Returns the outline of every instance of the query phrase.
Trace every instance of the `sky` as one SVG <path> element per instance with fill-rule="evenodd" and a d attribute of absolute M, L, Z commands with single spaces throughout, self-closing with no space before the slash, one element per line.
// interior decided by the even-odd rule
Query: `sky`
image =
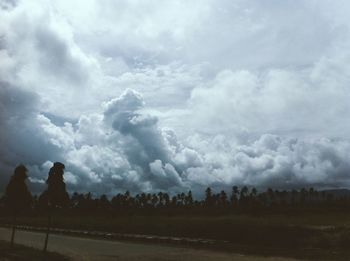
<path fill-rule="evenodd" d="M 69 191 L 88 192 L 111 195 L 128 190 L 134 193 L 166 191 L 172 193 L 191 190 L 199 196 L 207 186 L 217 189 L 230 189 L 233 185 L 285 189 L 312 187 L 321 188 L 350 188 L 350 34 L 350 1 L 312 0 L 308 1 L 294 0 L 174 0 L 166 1 L 120 0 L 32 1 L 0 0 L 0 192 L 4 189 L 16 165 L 23 162 L 29 170 L 29 186 L 34 193 L 40 193 L 45 189 L 48 170 L 56 160 L 66 164 L 65 181 Z"/>

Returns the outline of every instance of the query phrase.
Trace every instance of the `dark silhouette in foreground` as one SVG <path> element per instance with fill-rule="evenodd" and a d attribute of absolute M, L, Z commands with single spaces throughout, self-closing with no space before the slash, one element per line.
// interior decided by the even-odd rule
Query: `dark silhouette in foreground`
<path fill-rule="evenodd" d="M 279 247 L 287 250 L 291 245 L 295 249 L 303 250 L 305 247 L 328 250 L 337 249 L 344 252 L 350 241 L 350 229 L 339 227 L 339 218 L 350 215 L 350 190 L 337 190 L 319 191 L 313 188 L 303 188 L 296 190 L 278 190 L 270 188 L 259 193 L 256 188 L 246 186 L 240 187 L 234 186 L 228 191 L 208 187 L 201 198 L 194 198 L 191 191 L 172 194 L 165 191 L 161 191 L 157 193 L 146 193 L 132 194 L 128 191 L 110 197 L 106 195 L 94 196 L 90 192 L 84 193 L 74 193 L 69 198 L 64 180 L 64 164 L 55 162 L 49 172 L 47 182 L 47 188 L 40 196 L 32 198 L 25 184 L 26 174 L 27 169 L 23 166 L 18 166 L 6 190 L 5 196 L 0 201 L 0 222 L 10 224 L 12 215 L 14 221 L 12 242 L 15 234 L 17 214 L 26 212 L 26 216 L 21 219 L 21 224 L 32 224 L 36 226 L 45 226 L 47 213 L 47 227 L 44 251 L 47 251 L 48 241 L 51 228 L 51 218 L 55 216 L 55 226 L 74 229 L 80 228 L 95 231 L 104 231 L 122 233 L 132 233 L 157 234 L 163 236 L 180 236 L 217 239 L 224 240 L 233 244 L 249 246 L 262 249 Z M 334 220 L 324 222 L 327 226 L 319 226 L 321 217 L 332 213 Z M 291 222 L 292 215 L 296 217 Z M 318 226 L 316 230 L 312 225 Z"/>
<path fill-rule="evenodd" d="M 55 162 L 51 168 L 49 172 L 48 178 L 46 182 L 48 186 L 47 190 L 43 192 L 39 199 L 39 205 L 44 206 L 47 210 L 48 216 L 48 220 L 46 236 L 43 250 L 46 252 L 47 248 L 50 230 L 51 224 L 51 219 L 54 212 L 56 208 L 61 208 L 67 206 L 69 202 L 69 196 L 66 190 L 66 185 L 65 185 L 63 176 L 65 167 L 63 163 L 59 162 Z"/>
<path fill-rule="evenodd" d="M 31 208 L 32 200 L 32 196 L 27 187 L 25 182 L 27 178 L 27 169 L 24 165 L 20 165 L 15 168 L 14 173 L 10 180 L 9 184 L 7 185 L 5 194 L 4 199 L 5 206 L 9 209 L 13 216 L 13 226 L 11 240 L 11 247 L 13 247 L 16 227 L 16 221 L 17 215 Z"/>

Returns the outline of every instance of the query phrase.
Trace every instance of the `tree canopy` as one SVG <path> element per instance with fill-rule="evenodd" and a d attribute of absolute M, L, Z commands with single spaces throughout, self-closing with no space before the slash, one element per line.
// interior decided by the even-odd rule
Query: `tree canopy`
<path fill-rule="evenodd" d="M 66 207 L 69 202 L 69 196 L 66 190 L 66 186 L 65 184 L 63 174 L 64 176 L 64 169 L 65 167 L 63 163 L 59 162 L 55 162 L 53 166 L 50 168 L 47 181 L 46 182 L 48 186 L 47 190 L 43 192 L 43 193 L 40 197 L 40 203 L 43 204 L 55 207 Z"/>
<path fill-rule="evenodd" d="M 25 210 L 31 207 L 32 201 L 32 196 L 26 185 L 27 173 L 27 169 L 24 165 L 20 165 L 15 168 L 14 173 L 11 178 L 6 188 L 4 200 L 6 206 L 13 211 L 18 212 Z"/>

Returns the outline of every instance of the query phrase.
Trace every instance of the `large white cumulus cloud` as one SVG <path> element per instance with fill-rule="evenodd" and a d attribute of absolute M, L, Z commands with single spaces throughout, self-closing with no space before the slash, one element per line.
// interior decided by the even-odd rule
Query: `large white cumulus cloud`
<path fill-rule="evenodd" d="M 23 163 L 29 167 L 32 187 L 36 192 L 42 191 L 48 170 L 54 161 L 63 161 L 67 166 L 66 180 L 70 191 L 88 191 L 112 194 L 122 190 L 143 191 L 167 190 L 176 191 L 191 189 L 198 192 L 207 186 L 225 188 L 234 184 L 290 188 L 303 186 L 332 187 L 348 186 L 350 178 L 350 122 L 348 118 L 350 110 L 350 53 L 348 49 L 350 41 L 349 3 L 345 1 L 257 1 L 169 1 L 161 3 L 157 1 L 62 1 L 55 3 L 44 0 L 35 2 L 0 0 L 0 192 L 16 164 Z"/>
<path fill-rule="evenodd" d="M 198 143 L 198 137 L 191 143 L 203 156 L 206 162 L 205 166 L 188 169 L 188 178 L 194 183 L 198 182 L 203 186 L 209 182 L 221 186 L 225 184 L 242 184 L 266 187 L 270 186 L 284 188 L 297 188 L 306 185 L 312 185 L 320 187 L 331 187 L 348 186 L 349 180 L 348 174 L 350 165 L 348 161 L 350 149 L 348 142 L 325 139 L 307 140 L 303 140 L 284 138 L 267 133 L 248 145 L 240 145 L 233 143 L 228 143 L 221 137 L 216 137 L 203 143 Z M 207 150 L 208 145 L 213 148 L 208 154 Z"/>
<path fill-rule="evenodd" d="M 190 135 L 183 143 L 179 142 L 174 132 L 168 129 L 161 129 L 157 123 L 157 118 L 140 112 L 144 102 L 140 94 L 129 89 L 119 97 L 105 103 L 99 113 L 81 116 L 79 121 L 73 124 L 66 123 L 62 126 L 55 125 L 48 118 L 33 111 L 34 117 L 29 121 L 17 126 L 26 130 L 23 139 L 14 140 L 14 137 L 21 138 L 16 132 L 6 140 L 2 140 L 3 147 L 2 154 L 9 156 L 2 161 L 2 166 L 12 166 L 23 159 L 29 166 L 33 183 L 42 187 L 50 165 L 54 160 L 61 160 L 66 163 L 68 171 L 66 179 L 70 190 L 87 191 L 112 194 L 122 190 L 143 191 L 165 190 L 176 191 L 191 189 L 198 192 L 208 185 L 224 188 L 233 184 L 266 187 L 270 186 L 288 188 L 310 185 L 321 187 L 332 187 L 345 186 L 349 184 L 348 174 L 350 170 L 350 143 L 342 140 L 333 140 L 324 138 L 306 139 L 290 138 L 268 134 L 253 138 L 248 142 L 237 139 L 229 139 L 223 135 L 205 135 L 198 134 Z M 44 146 L 44 150 L 31 144 L 33 137 L 39 146 Z M 40 137 L 34 136 L 33 131 L 40 132 Z M 32 112 L 25 106 L 27 116 Z M 16 129 L 15 126 L 5 126 L 5 128 Z M 11 154 L 15 150 L 16 158 Z M 32 124 L 34 119 L 38 122 Z"/>
<path fill-rule="evenodd" d="M 230 127 L 234 129 L 244 129 L 261 134 L 271 132 L 281 134 L 323 136 L 328 135 L 349 138 L 348 131 L 349 127 L 348 114 L 350 110 L 350 104 L 346 101 L 350 99 L 349 79 L 345 72 L 329 72 L 333 66 L 340 66 L 340 64 L 332 62 L 326 65 L 324 59 L 306 71 L 295 72 L 291 70 L 281 69 L 271 69 L 262 74 L 245 71 L 234 71 L 228 70 L 220 72 L 206 87 L 194 88 L 190 102 L 193 107 L 194 118 L 204 127 L 213 124 L 213 131 L 221 131 Z M 344 56 L 348 52 L 344 50 Z"/>

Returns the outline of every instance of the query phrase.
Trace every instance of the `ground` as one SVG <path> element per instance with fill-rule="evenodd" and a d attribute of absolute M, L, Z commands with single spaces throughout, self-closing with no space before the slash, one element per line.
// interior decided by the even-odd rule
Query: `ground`
<path fill-rule="evenodd" d="M 60 255 L 56 253 L 49 253 L 45 254 L 40 250 L 23 246 L 21 245 L 15 245 L 12 249 L 10 246 L 9 242 L 4 241 L 0 241 L 0 261 L 36 261 L 40 260 L 61 261 L 68 261 L 68 258 L 62 255 Z M 9 234 L 7 232 L 0 235 L 1 239 L 5 239 L 4 237 Z"/>
<path fill-rule="evenodd" d="M 293 258 L 273 257 L 262 257 L 230 253 L 197 249 L 150 244 L 142 244 L 138 243 L 122 242 L 73 237 L 61 235 L 50 235 L 49 246 L 49 250 L 61 253 L 68 256 L 73 260 L 78 260 L 85 261 L 89 260 L 104 261 L 114 260 L 123 261 L 208 261 L 293 261 L 298 260 Z M 44 241 L 44 234 L 25 231 L 17 231 L 16 238 L 16 243 L 25 245 L 36 248 L 41 248 Z M 0 240 L 5 240 L 10 238 L 10 229 L 4 228 L 0 228 Z"/>

